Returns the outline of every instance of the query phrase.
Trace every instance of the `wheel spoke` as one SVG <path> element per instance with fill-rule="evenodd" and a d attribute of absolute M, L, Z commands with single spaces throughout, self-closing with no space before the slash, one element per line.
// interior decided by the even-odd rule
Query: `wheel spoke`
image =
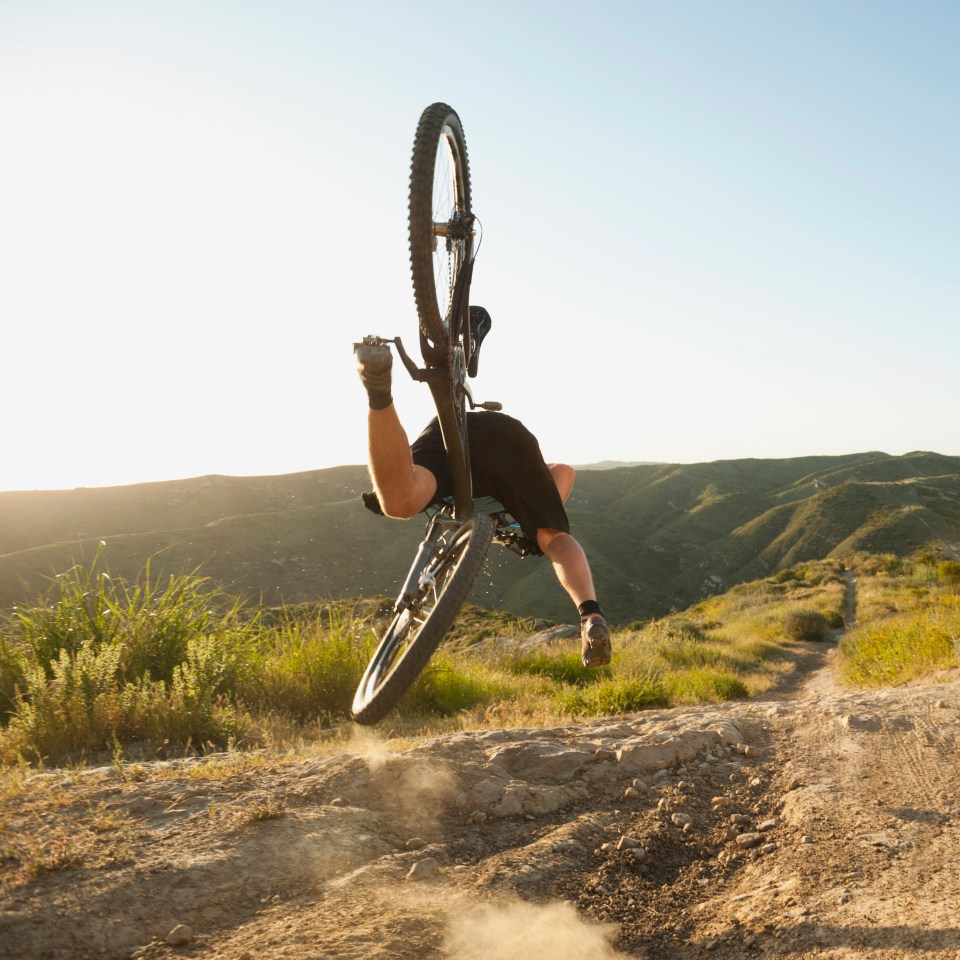
<path fill-rule="evenodd" d="M 469 172 L 466 146 L 458 116 L 447 104 L 436 103 L 424 110 L 418 126 L 411 165 L 409 218 L 411 262 L 414 291 L 422 331 L 435 345 L 443 345 L 449 338 L 450 315 L 458 278 L 467 262 L 473 242 Z"/>
<path fill-rule="evenodd" d="M 462 242 L 451 237 L 450 224 L 458 213 L 463 213 L 463 202 L 457 177 L 457 163 L 448 129 L 444 128 L 437 147 L 433 187 L 433 236 L 446 238 L 445 243 L 436 243 L 434 255 L 434 271 L 437 306 L 441 318 L 446 318 L 450 308 L 456 277 L 462 261 Z"/>

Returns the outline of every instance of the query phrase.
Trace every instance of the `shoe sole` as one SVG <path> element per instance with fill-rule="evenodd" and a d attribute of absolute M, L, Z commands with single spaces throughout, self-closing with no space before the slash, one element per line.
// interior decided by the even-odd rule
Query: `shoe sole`
<path fill-rule="evenodd" d="M 610 664 L 612 659 L 610 656 L 604 659 L 586 661 L 588 660 L 582 660 L 583 665 L 587 668 L 594 668 L 604 666 Z"/>
<path fill-rule="evenodd" d="M 612 659 L 612 652 L 609 648 L 605 651 L 596 651 L 593 656 L 589 657 L 582 654 L 582 662 L 585 667 L 590 668 L 598 667 L 608 665 Z"/>

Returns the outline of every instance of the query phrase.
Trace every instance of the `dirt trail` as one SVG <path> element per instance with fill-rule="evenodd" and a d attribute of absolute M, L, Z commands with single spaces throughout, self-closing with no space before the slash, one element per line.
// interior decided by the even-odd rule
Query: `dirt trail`
<path fill-rule="evenodd" d="M 0 908 L 0 957 L 21 958 L 143 957 L 449 960 L 672 958 L 765 956 L 928 960 L 960 957 L 960 760 L 960 685 L 953 681 L 875 693 L 839 690 L 830 676 L 833 646 L 811 648 L 803 683 L 762 702 L 660 711 L 560 728 L 466 733 L 435 739 L 403 752 L 389 752 L 372 737 L 340 755 L 249 764 L 180 764 L 145 772 L 110 770 L 35 778 L 27 792 L 6 802 L 7 842 L 50 836 L 50 870 L 29 876 L 9 853 L 1 862 L 9 890 Z M 179 923 L 184 945 L 166 940 Z"/>

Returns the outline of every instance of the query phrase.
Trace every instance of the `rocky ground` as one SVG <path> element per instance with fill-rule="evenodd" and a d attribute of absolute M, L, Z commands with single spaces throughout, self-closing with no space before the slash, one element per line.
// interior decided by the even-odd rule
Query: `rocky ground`
<path fill-rule="evenodd" d="M 812 648 L 800 682 L 765 701 L 669 710 L 555 728 L 466 733 L 438 738 L 399 752 L 366 733 L 343 753 L 312 758 L 184 763 L 156 767 L 41 774 L 4 802 L 0 956 L 14 958 L 369 958 L 485 960 L 733 957 L 737 956 L 932 958 L 960 957 L 960 766 L 960 685 L 955 678 L 878 693 L 848 692 L 832 685 L 830 644 Z"/>

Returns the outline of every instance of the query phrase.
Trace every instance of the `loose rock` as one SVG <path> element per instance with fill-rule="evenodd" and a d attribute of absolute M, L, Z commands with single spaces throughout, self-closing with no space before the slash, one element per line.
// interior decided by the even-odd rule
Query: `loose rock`
<path fill-rule="evenodd" d="M 752 832 L 740 834 L 736 837 L 736 845 L 742 849 L 751 849 L 760 846 L 764 839 L 761 833 Z"/>
<path fill-rule="evenodd" d="M 418 881 L 430 878 L 438 874 L 440 867 L 439 863 L 436 858 L 429 857 L 415 863 L 410 869 L 406 878 L 413 881 Z"/>
<path fill-rule="evenodd" d="M 190 926 L 182 924 L 177 924 L 173 929 L 168 932 L 165 938 L 168 945 L 175 946 L 183 946 L 191 942 L 193 938 L 193 931 Z"/>

